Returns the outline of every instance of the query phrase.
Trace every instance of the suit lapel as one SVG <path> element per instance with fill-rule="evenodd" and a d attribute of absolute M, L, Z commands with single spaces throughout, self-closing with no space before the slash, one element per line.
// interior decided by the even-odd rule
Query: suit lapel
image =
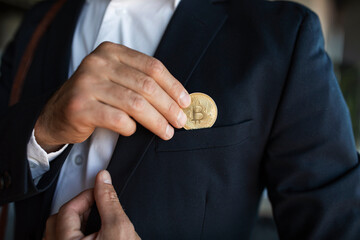
<path fill-rule="evenodd" d="M 45 80 L 46 89 L 53 88 L 57 88 L 61 84 L 68 79 L 69 64 L 71 56 L 71 49 L 73 37 L 75 30 L 78 18 L 85 0 L 68 0 L 63 7 L 63 9 L 59 12 L 54 21 L 49 29 L 44 42 L 47 43 L 45 55 L 47 69 L 43 69 L 45 79 L 52 79 L 50 80 Z"/>
<path fill-rule="evenodd" d="M 221 8 L 217 8 L 207 0 L 182 0 L 172 18 L 155 54 L 155 57 L 162 61 L 172 74 L 184 85 L 185 85 L 210 43 L 225 21 L 226 17 Z M 118 179 L 114 180 L 116 189 L 121 196 L 128 180 L 136 169 L 150 143 L 154 140 L 155 136 L 140 125 L 134 135 L 128 138 L 120 137 L 112 159 L 108 168 L 112 175 Z"/>
<path fill-rule="evenodd" d="M 38 47 L 45 47 L 45 54 L 46 68 L 42 69 L 44 73 L 43 77 L 45 78 L 44 84 L 50 86 L 44 89 L 51 89 L 56 88 L 64 81 L 68 78 L 68 71 L 71 49 L 73 33 L 75 29 L 78 16 L 80 12 L 84 0 L 72 1 L 74 0 L 68 0 L 55 18 L 47 32 L 44 36 L 42 42 L 47 43 L 45 46 L 41 46 L 41 41 Z M 55 190 L 56 184 L 53 184 L 52 187 L 43 193 L 44 199 L 44 203 L 42 206 L 42 212 L 41 216 L 49 216 L 52 198 Z M 41 222 L 45 225 L 46 218 Z M 41 231 L 40 236 L 43 234 Z"/>
<path fill-rule="evenodd" d="M 221 8 L 214 5 L 207 0 L 182 0 L 172 18 L 155 54 L 155 57 L 162 61 L 172 74 L 184 85 L 185 85 L 212 40 L 220 29 L 227 17 Z M 120 137 L 116 148 L 110 163 L 108 169 L 114 178 L 115 187 L 121 197 L 127 182 L 134 172 L 142 159 L 144 153 L 156 136 L 142 127 L 138 125 L 138 129 L 134 135 L 128 138 Z"/>
<path fill-rule="evenodd" d="M 82 7 L 84 0 L 68 0 L 57 14 L 50 26 L 40 41 L 37 47 L 33 62 L 37 61 L 45 64 L 41 64 L 41 68 L 36 68 L 31 74 L 31 68 L 28 75 L 29 76 L 34 79 L 25 81 L 25 84 L 33 84 L 36 78 L 42 77 L 44 80 L 42 81 L 43 85 L 42 89 L 55 89 L 64 81 L 68 78 L 68 70 L 71 51 L 72 40 L 78 17 Z M 27 210 L 40 217 L 33 219 L 39 219 L 39 226 L 37 234 L 41 239 L 47 217 L 50 212 L 51 203 L 56 186 L 56 184 L 52 184 L 51 187 L 41 194 L 34 198 L 40 205 L 34 210 L 39 210 L 40 214 L 32 209 Z M 30 86 L 23 89 L 33 89 Z M 32 67 L 37 66 L 37 64 L 33 64 Z"/>
<path fill-rule="evenodd" d="M 227 17 L 221 5 L 219 5 L 212 3 L 208 0 L 182 0 L 174 14 L 154 56 L 162 61 L 172 74 L 185 86 L 193 71 L 196 67 L 202 56 L 225 21 Z"/>
<path fill-rule="evenodd" d="M 226 16 L 222 9 L 215 6 L 207 0 L 182 0 L 172 18 L 155 54 L 155 57 L 162 61 L 172 74 L 184 85 L 185 85 L 203 55 L 218 31 L 219 31 L 225 20 Z M 120 137 L 116 148 L 108 168 L 110 172 L 114 177 L 115 187 L 121 197 L 127 182 L 139 164 L 147 149 L 156 136 L 138 124 L 138 129 L 134 135 L 130 137 Z"/>
<path fill-rule="evenodd" d="M 221 6 L 217 6 L 207 0 L 182 0 L 174 14 L 163 36 L 154 56 L 161 61 L 178 80 L 185 86 L 195 68 L 216 34 L 220 29 L 227 17 Z M 121 199 L 128 183 L 143 159 L 148 149 L 156 136 L 138 124 L 136 133 L 130 137 L 119 137 L 115 150 L 109 165 L 108 169 L 113 179 L 114 186 Z M 99 216 L 95 207 L 90 215 L 87 225 L 87 233 L 96 232 L 101 225 Z"/>

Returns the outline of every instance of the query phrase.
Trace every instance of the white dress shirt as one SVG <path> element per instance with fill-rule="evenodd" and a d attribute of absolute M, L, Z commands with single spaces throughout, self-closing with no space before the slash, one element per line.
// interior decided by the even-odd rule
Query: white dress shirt
<path fill-rule="evenodd" d="M 69 69 L 69 75 L 70 77 L 80 64 L 84 57 L 90 53 L 102 42 L 107 41 L 122 44 L 128 47 L 149 55 L 153 55 L 159 43 L 167 25 L 177 6 L 180 0 L 87 0 L 79 17 L 74 36 L 72 46 L 72 52 Z M 51 214 L 57 213 L 60 207 L 65 203 L 84 190 L 93 187 L 96 174 L 101 170 L 107 168 L 115 147 L 118 138 L 118 134 L 107 129 L 97 128 L 88 140 L 82 143 L 75 144 L 69 154 L 61 170 L 52 205 Z M 54 153 L 47 154 L 37 143 L 33 134 L 29 142 L 27 151 L 29 164 L 34 181 L 36 184 L 43 174 L 49 170 L 49 162 L 56 158 L 67 146 Z"/>

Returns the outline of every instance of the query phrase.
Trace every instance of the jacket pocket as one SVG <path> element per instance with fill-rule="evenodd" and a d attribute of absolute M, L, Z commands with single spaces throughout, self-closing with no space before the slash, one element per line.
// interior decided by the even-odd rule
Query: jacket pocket
<path fill-rule="evenodd" d="M 157 139 L 156 144 L 156 152 L 166 152 L 183 151 L 201 149 L 214 148 L 225 147 L 238 144 L 242 142 L 248 138 L 251 132 L 252 119 L 236 124 L 228 126 L 222 126 L 211 128 L 192 130 L 187 131 L 183 129 L 179 131 L 175 131 L 175 133 L 172 139 L 168 141 L 164 141 L 160 139 Z"/>

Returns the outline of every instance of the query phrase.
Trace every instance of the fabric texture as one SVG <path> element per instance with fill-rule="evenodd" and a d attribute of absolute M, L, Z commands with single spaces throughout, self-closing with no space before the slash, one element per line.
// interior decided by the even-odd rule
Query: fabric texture
<path fill-rule="evenodd" d="M 84 58 L 103 42 L 108 41 L 124 45 L 131 48 L 149 55 L 153 55 L 167 25 L 180 0 L 137 0 L 133 1 L 119 0 L 87 0 L 83 6 L 76 27 L 72 44 L 72 49 L 69 70 L 69 78 L 73 74 Z M 116 142 L 118 138 L 118 134 L 106 129 L 97 128 L 89 139 L 83 143 L 75 144 L 67 158 L 61 170 L 52 205 L 51 214 L 57 213 L 59 208 L 65 203 L 83 191 L 94 186 L 95 177 L 98 172 L 107 167 L 115 147 Z M 44 172 L 49 170 L 49 162 L 61 154 L 62 151 L 48 154 L 37 144 L 34 136 L 32 136 L 28 145 L 28 156 L 31 173 L 37 184 Z M 148 20 L 151 15 L 151 21 Z"/>
<path fill-rule="evenodd" d="M 142 239 L 249 239 L 257 214 L 259 200 L 263 189 L 267 187 L 281 239 L 357 239 L 360 235 L 358 224 L 360 219 L 360 179 L 359 156 L 356 151 L 348 110 L 342 96 L 329 59 L 325 52 L 319 20 L 314 13 L 300 5 L 288 2 L 204 0 L 181 0 L 154 54 L 185 87 L 190 92 L 203 92 L 214 98 L 220 114 L 213 128 L 189 131 L 177 129 L 172 140 L 165 142 L 140 126 L 132 137 L 119 137 L 108 168 L 121 203 Z M 0 162 L 0 172 L 9 172 L 12 178 L 12 186 L 0 192 L 0 204 L 16 200 L 17 224 L 17 239 L 41 239 L 61 168 L 72 147 L 68 146 L 62 154 L 50 163 L 50 168 L 35 187 L 26 157 L 26 148 L 37 118 L 48 98 L 67 79 L 73 35 L 84 1 L 68 1 L 41 41 L 26 81 L 21 101 L 11 108 L 7 107 L 10 86 L 24 48 L 33 30 L 51 5 L 51 1 L 41 3 L 29 13 L 14 40 L 5 53 L 1 70 L 0 95 Z M 100 227 L 100 221 L 95 205 L 89 217 L 86 233 L 96 232 Z"/>

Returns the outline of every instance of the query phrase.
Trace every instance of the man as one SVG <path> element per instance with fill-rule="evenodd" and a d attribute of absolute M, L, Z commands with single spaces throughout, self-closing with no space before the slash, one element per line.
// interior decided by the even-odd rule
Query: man
<path fill-rule="evenodd" d="M 334 76 L 331 63 L 324 51 L 320 25 L 316 15 L 304 7 L 292 3 L 238 0 L 127 1 L 78 1 L 67 1 L 42 38 L 27 76 L 20 102 L 13 107 L 7 108 L 11 85 L 25 47 L 35 27 L 52 5 L 52 1 L 42 3 L 31 11 L 4 56 L 1 85 L 1 172 L 9 184 L 0 193 L 1 203 L 16 201 L 17 239 L 41 239 L 45 228 L 46 219 L 69 200 L 85 189 L 93 187 L 96 173 L 106 167 L 113 178 L 114 187 L 127 214 L 139 236 L 144 239 L 248 239 L 256 218 L 258 204 L 263 188 L 267 187 L 280 237 L 284 239 L 357 239 L 360 234 L 359 221 L 360 190 L 359 156 L 356 151 L 347 109 Z M 180 111 L 189 105 L 188 93 L 201 92 L 210 96 L 218 107 L 218 117 L 214 127 L 188 131 L 181 128 L 186 119 Z M 86 224 L 85 235 L 100 231 L 101 221 L 94 205 Z"/>

